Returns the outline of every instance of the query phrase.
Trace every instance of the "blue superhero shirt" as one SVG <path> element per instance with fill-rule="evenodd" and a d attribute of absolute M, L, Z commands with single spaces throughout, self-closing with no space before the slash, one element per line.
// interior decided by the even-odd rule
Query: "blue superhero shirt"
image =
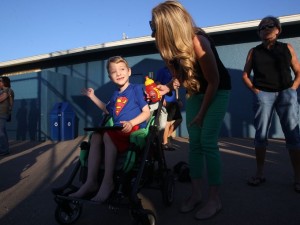
<path fill-rule="evenodd" d="M 129 84 L 129 85 L 123 92 L 115 91 L 106 107 L 110 115 L 112 116 L 113 120 L 115 126 L 122 126 L 120 122 L 121 121 L 128 121 L 136 117 L 142 112 L 142 108 L 147 104 L 144 97 L 144 93 L 142 88 L 141 85 L 133 84 Z M 142 128 L 146 127 L 146 121 L 139 125 L 141 129 Z"/>

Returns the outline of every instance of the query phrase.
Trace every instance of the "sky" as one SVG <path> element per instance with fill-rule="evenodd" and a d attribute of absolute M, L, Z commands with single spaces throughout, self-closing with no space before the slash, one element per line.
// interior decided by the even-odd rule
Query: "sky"
<path fill-rule="evenodd" d="M 151 34 L 149 23 L 152 8 L 163 1 L 161 0 L 46 0 L 0 0 L 0 62 L 6 61 L 77 48 L 121 40 L 124 32 L 128 38 L 134 38 L 148 36 Z M 300 14 L 300 4 L 299 0 L 252 0 L 248 1 L 240 0 L 182 0 L 180 1 L 192 16 L 197 26 L 204 28 L 206 27 L 261 19 L 269 14 L 278 17 L 296 14 Z"/>

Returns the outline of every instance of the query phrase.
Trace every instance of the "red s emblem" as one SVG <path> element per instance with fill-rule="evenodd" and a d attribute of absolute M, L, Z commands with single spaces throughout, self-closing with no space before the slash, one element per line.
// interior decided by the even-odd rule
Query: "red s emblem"
<path fill-rule="evenodd" d="M 116 101 L 115 107 L 116 109 L 115 108 L 116 112 L 115 110 L 117 116 L 118 116 L 126 104 L 127 104 L 128 100 L 126 97 L 118 97 Z"/>

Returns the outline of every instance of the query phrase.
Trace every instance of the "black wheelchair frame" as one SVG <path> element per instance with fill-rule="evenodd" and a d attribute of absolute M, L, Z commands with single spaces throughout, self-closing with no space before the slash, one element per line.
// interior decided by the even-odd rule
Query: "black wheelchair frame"
<path fill-rule="evenodd" d="M 159 122 L 163 99 L 157 103 L 157 108 L 153 113 L 152 118 L 149 123 L 145 146 L 142 150 L 141 148 L 132 142 L 130 149 L 126 155 L 126 163 L 132 165 L 124 167 L 120 170 L 116 171 L 115 178 L 115 189 L 105 203 L 96 203 L 89 200 L 89 198 L 79 199 L 67 196 L 80 188 L 73 184 L 77 176 L 80 182 L 84 183 L 86 179 L 87 165 L 83 158 L 87 158 L 87 154 L 89 147 L 89 142 L 82 142 L 80 146 L 81 150 L 81 154 L 84 153 L 83 157 L 80 156 L 68 180 L 62 186 L 52 189 L 53 194 L 55 195 L 54 199 L 57 204 L 55 212 L 55 219 L 60 224 L 72 224 L 76 222 L 81 215 L 83 204 L 88 203 L 106 205 L 110 209 L 128 208 L 133 219 L 133 224 L 138 225 L 156 225 L 156 218 L 155 214 L 152 210 L 144 208 L 138 194 L 142 188 L 149 188 L 161 191 L 163 203 L 169 207 L 173 202 L 174 198 L 175 180 L 172 171 L 168 169 L 164 153 L 161 147 L 161 136 L 159 126 Z"/>

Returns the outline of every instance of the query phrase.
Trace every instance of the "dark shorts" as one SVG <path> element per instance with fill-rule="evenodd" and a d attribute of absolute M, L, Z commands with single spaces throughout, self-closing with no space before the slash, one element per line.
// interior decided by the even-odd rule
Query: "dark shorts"
<path fill-rule="evenodd" d="M 168 114 L 167 119 L 167 121 L 170 121 L 182 119 L 182 117 L 181 113 L 180 108 L 177 102 L 167 102 L 166 105 L 166 109 Z"/>
<path fill-rule="evenodd" d="M 127 151 L 130 145 L 130 134 L 135 131 L 139 129 L 139 126 L 137 125 L 132 128 L 132 129 L 129 133 L 125 133 L 119 130 L 109 130 L 105 132 L 108 134 L 115 145 L 118 151 L 118 153 L 123 153 Z"/>

